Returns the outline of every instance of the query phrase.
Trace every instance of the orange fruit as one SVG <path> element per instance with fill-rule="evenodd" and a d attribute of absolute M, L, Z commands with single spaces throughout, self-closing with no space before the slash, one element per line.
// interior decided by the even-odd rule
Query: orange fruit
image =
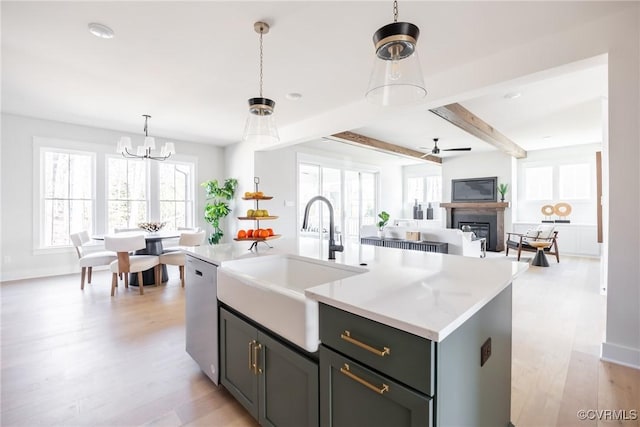
<path fill-rule="evenodd" d="M 254 193 L 254 197 L 259 198 L 265 197 L 264 196 L 263 192 L 259 191 Z"/>
<path fill-rule="evenodd" d="M 263 238 L 269 237 L 269 231 L 265 229 L 261 229 L 260 232 L 260 237 Z"/>
<path fill-rule="evenodd" d="M 269 236 L 273 236 L 274 234 L 274 232 L 272 228 L 268 228 L 267 230 L 269 234 Z"/>
<path fill-rule="evenodd" d="M 247 236 L 247 232 L 245 230 L 241 229 L 242 230 L 239 230 L 237 234 L 237 238 L 242 239 L 246 238 Z"/>
<path fill-rule="evenodd" d="M 248 229 L 246 232 L 246 237 L 250 238 L 253 237 L 254 231 L 253 229 Z"/>

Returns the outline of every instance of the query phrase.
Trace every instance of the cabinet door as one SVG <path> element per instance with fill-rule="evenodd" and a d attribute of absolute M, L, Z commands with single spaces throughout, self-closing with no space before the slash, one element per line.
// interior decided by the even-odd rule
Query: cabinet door
<path fill-rule="evenodd" d="M 252 368 L 254 350 L 257 344 L 257 329 L 225 310 L 220 309 L 220 320 L 221 382 L 227 389 L 247 410 L 254 418 L 258 418 L 258 377 Z"/>
<path fill-rule="evenodd" d="M 293 427 L 307 426 L 309 427 L 318 426 L 319 422 L 318 379 L 318 365 L 310 360 L 263 333 L 259 331 L 257 340 L 261 343 L 260 356 L 260 412 L 259 423 L 264 426 Z"/>
<path fill-rule="evenodd" d="M 358 363 L 335 352 L 321 345 L 320 350 L 320 409 L 321 425 L 327 427 L 365 427 L 386 426 L 405 427 L 432 426 L 432 400 L 428 396 L 417 393 L 388 378 L 366 368 Z"/>

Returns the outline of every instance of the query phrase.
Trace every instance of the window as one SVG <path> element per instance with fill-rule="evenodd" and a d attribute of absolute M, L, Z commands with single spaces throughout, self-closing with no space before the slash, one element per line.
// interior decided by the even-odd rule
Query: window
<path fill-rule="evenodd" d="M 41 185 L 42 203 L 40 243 L 41 247 L 52 247 L 70 245 L 69 233 L 84 229 L 93 231 L 94 209 L 94 177 L 95 159 L 92 153 L 50 148 L 41 148 L 40 155 Z"/>
<path fill-rule="evenodd" d="M 590 165 L 586 163 L 579 164 L 561 165 L 559 167 L 559 197 L 563 200 L 568 200 L 589 199 L 591 192 L 591 172 Z"/>
<path fill-rule="evenodd" d="M 442 198 L 442 177 L 439 175 L 425 175 L 427 176 L 408 177 L 406 182 L 407 194 L 405 202 L 405 205 L 409 210 L 408 214 L 410 219 L 412 217 L 413 209 L 416 203 L 422 206 L 423 210 L 427 208 L 432 203 L 439 203 Z"/>
<path fill-rule="evenodd" d="M 425 181 L 424 177 L 409 177 L 407 183 L 407 196 L 408 201 L 413 202 L 422 203 L 425 199 L 425 193 L 424 189 Z"/>
<path fill-rule="evenodd" d="M 300 163 L 299 168 L 299 212 L 301 223 L 306 203 L 314 196 L 321 194 L 330 201 L 334 209 L 336 240 L 341 236 L 345 239 L 358 240 L 360 226 L 373 224 L 376 218 L 377 190 L 377 174 L 373 172 L 364 172 Z M 320 228 L 327 234 L 329 227 L 329 212 L 322 203 L 314 203 L 310 209 L 308 229 L 312 233 L 302 233 L 308 236 L 318 235 Z"/>
<path fill-rule="evenodd" d="M 148 162 L 135 159 L 129 159 L 113 157 L 108 157 L 107 162 L 107 230 L 113 230 L 117 228 L 136 228 L 138 223 L 149 220 L 147 196 L 148 190 L 147 180 L 148 172 Z"/>
<path fill-rule="evenodd" d="M 552 166 L 545 166 L 543 167 L 527 167 L 525 170 L 524 180 L 525 190 L 525 199 L 530 200 L 553 200 L 553 181 Z"/>
<path fill-rule="evenodd" d="M 193 226 L 193 207 L 194 203 L 192 190 L 193 186 L 192 178 L 193 174 L 193 164 L 164 162 L 159 164 L 160 200 L 160 219 L 167 223 L 167 228 L 177 229 L 180 227 L 188 227 Z"/>

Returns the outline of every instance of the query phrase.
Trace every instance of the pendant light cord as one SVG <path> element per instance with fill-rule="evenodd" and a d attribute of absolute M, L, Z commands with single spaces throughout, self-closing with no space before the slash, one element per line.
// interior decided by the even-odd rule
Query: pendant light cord
<path fill-rule="evenodd" d="M 395 0 L 393 4 L 394 24 L 395 23 L 398 21 L 398 4 L 397 0 Z"/>
<path fill-rule="evenodd" d="M 260 35 L 260 64 L 259 85 L 259 94 L 262 99 L 263 95 L 263 31 L 261 28 Z"/>

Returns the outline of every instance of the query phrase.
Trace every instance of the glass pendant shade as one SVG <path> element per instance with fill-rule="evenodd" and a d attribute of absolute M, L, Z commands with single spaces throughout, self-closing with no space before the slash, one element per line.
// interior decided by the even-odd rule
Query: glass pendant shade
<path fill-rule="evenodd" d="M 243 141 L 266 144 L 279 142 L 279 137 L 277 127 L 273 115 L 275 104 L 273 100 L 266 98 L 251 98 L 249 101 L 249 114 L 246 121 L 243 137 Z"/>
<path fill-rule="evenodd" d="M 379 29 L 374 35 L 373 39 L 376 50 L 376 55 L 366 95 L 367 99 L 371 102 L 386 106 L 409 104 L 418 101 L 426 96 L 426 91 L 418 54 L 415 48 L 419 34 L 419 29 L 415 25 L 404 22 L 394 22 Z"/>

